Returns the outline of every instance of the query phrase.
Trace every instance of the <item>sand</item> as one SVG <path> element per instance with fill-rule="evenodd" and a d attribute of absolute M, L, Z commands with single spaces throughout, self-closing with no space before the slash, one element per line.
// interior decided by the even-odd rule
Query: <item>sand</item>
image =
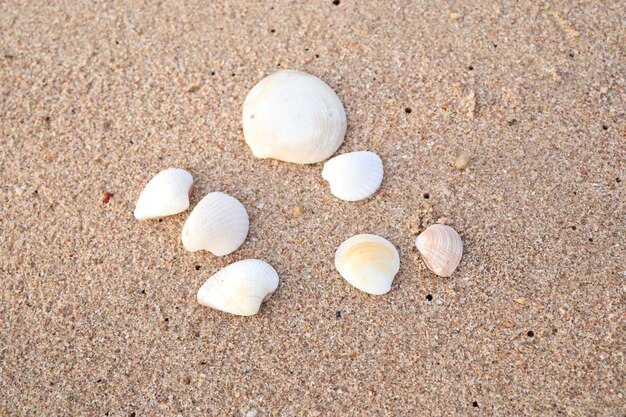
<path fill-rule="evenodd" d="M 222 2 L 38 2 L 0 2 L 0 230 L 0 416 L 465 416 L 622 416 L 626 407 L 624 383 L 626 232 L 625 210 L 625 3 L 620 1 L 552 2 L 431 1 L 409 2 L 304 1 Z M 283 67 L 304 70 L 327 81 L 345 104 L 349 127 L 340 153 L 371 149 L 383 158 L 386 174 L 379 192 L 366 201 L 351 203 L 334 199 L 321 176 L 322 164 L 302 166 L 254 158 L 243 140 L 240 117 L 244 97 L 257 81 Z M 188 212 L 159 221 L 139 222 L 131 216 L 138 194 L 151 176 L 169 166 L 187 167 L 197 180 L 192 205 L 210 191 L 224 191 L 240 199 L 252 218 L 248 239 L 238 251 L 222 258 L 184 251 L 179 234 Z M 255 317 L 236 317 L 201 307 L 195 301 L 196 290 L 214 272 L 233 261 L 253 257 L 269 261 L 281 275 L 280 288 Z M 353 288 L 335 272 L 332 255 L 341 242 L 357 233 L 376 233 L 390 240 L 401 253 L 401 268 L 388 295 L 372 297 Z M 457 228 L 465 244 L 464 258 L 452 278 L 439 278 L 426 269 L 413 245 L 417 232 L 438 219 Z M 453 166 L 461 153 L 470 157 L 464 169 Z"/>

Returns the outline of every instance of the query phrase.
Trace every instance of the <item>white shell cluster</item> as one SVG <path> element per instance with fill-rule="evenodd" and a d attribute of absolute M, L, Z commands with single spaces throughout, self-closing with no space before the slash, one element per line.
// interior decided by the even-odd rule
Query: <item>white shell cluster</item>
<path fill-rule="evenodd" d="M 202 285 L 197 294 L 197 300 L 201 305 L 232 314 L 243 316 L 251 316 L 258 312 L 262 302 L 269 298 L 277 288 L 279 281 L 278 275 L 272 266 L 263 261 L 255 259 L 247 259 L 229 265 L 222 269 L 212 276 Z"/>
<path fill-rule="evenodd" d="M 189 251 L 193 252 L 201 250 L 206 250 L 217 256 L 222 256 L 233 252 L 240 247 L 245 240 L 248 233 L 249 219 L 245 207 L 235 198 L 221 192 L 212 192 L 205 196 L 196 206 L 183 226 L 182 235 L 182 241 L 185 248 Z"/>
<path fill-rule="evenodd" d="M 301 164 L 307 164 L 319 162 L 331 156 L 343 142 L 347 126 L 346 114 L 343 105 L 333 90 L 319 78 L 303 72 L 292 70 L 281 70 L 263 79 L 248 93 L 243 106 L 243 129 L 246 142 L 257 158 L 271 158 Z"/>
<path fill-rule="evenodd" d="M 185 211 L 189 206 L 189 197 L 193 190 L 193 177 L 188 171 L 178 168 L 169 168 L 160 172 L 150 180 L 141 193 L 137 202 L 134 212 L 134 216 L 140 220 L 156 219 L 176 214 Z"/>
<path fill-rule="evenodd" d="M 361 234 L 349 238 L 340 245 L 335 254 L 335 264 L 338 271 L 350 284 L 367 293 L 375 295 L 385 294 L 390 291 L 392 282 L 400 267 L 399 255 L 395 247 L 388 241 L 382 237 L 370 234 Z"/>
<path fill-rule="evenodd" d="M 222 192 L 213 192 L 208 194 L 198 203 L 185 222 L 182 232 L 182 241 L 185 248 L 191 252 L 206 250 L 217 256 L 227 255 L 240 247 L 247 237 L 249 225 L 249 219 L 246 209 L 237 199 Z M 200 304 L 235 315 L 249 316 L 257 313 L 263 301 L 270 297 L 277 287 L 279 280 L 278 275 L 272 266 L 262 260 L 248 259 L 227 266 L 209 278 L 198 291 L 197 299 Z M 141 220 L 163 217 L 181 212 L 189 208 L 189 197 L 192 192 L 193 178 L 189 172 L 178 168 L 168 168 L 152 178 L 141 193 L 134 212 L 135 217 Z"/>
<path fill-rule="evenodd" d="M 383 176 L 383 166 L 382 161 L 378 155 L 372 152 L 366 151 L 360 151 L 343 154 L 335 157 L 326 162 L 323 169 L 322 174 L 323 179 L 329 182 L 332 194 L 338 198 L 347 201 L 357 201 L 367 198 L 376 192 L 382 182 Z"/>
<path fill-rule="evenodd" d="M 430 226 L 418 236 L 415 242 L 416 246 L 422 257 L 427 267 L 440 277 L 450 277 L 459 264 L 463 251 L 463 244 L 461 239 L 457 232 L 450 226 L 439 224 L 435 224 Z"/>
<path fill-rule="evenodd" d="M 329 158 L 343 144 L 347 123 L 344 107 L 334 91 L 325 83 L 315 76 L 295 70 L 284 70 L 273 74 L 260 81 L 248 94 L 243 105 L 243 129 L 246 142 L 256 157 L 269 158 L 301 164 L 317 163 Z M 266 262 L 256 259 L 247 259 L 230 264 L 210 277 L 198 290 L 197 300 L 201 305 L 235 315 L 250 316 L 258 312 L 263 302 L 271 296 L 278 287 L 279 278 L 275 269 Z M 249 219 L 246 209 L 236 198 L 221 192 L 210 192 L 198 203 L 184 223 L 182 231 L 182 243 L 187 250 L 192 252 L 207 250 L 218 257 L 232 253 L 242 245 L 248 235 Z M 395 246 L 382 237 L 371 234 L 359 234 L 344 241 L 335 252 L 335 266 L 342 277 L 357 289 L 373 295 L 381 295 L 389 292 L 400 267 L 400 256 Z M 322 170 L 322 178 L 327 181 L 334 196 L 344 201 L 359 201 L 372 196 L 381 185 L 384 173 L 382 160 L 375 152 L 360 151 L 341 154 L 327 161 Z M 189 206 L 189 199 L 193 190 L 193 178 L 189 172 L 179 168 L 170 168 L 160 172 L 151 179 L 139 196 L 134 213 L 135 217 L 140 220 L 160 218 L 185 211 Z M 449 226 L 436 224 L 429 227 L 417 237 L 415 244 L 427 267 L 440 277 L 450 277 L 459 264 L 463 251 L 463 244 L 457 232 Z"/>

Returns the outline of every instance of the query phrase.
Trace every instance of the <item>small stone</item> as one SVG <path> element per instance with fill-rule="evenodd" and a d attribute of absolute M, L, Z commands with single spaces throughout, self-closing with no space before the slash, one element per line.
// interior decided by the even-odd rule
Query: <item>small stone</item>
<path fill-rule="evenodd" d="M 551 75 L 553 80 L 558 82 L 561 81 L 561 77 L 557 69 L 555 68 L 550 68 L 547 72 Z"/>
<path fill-rule="evenodd" d="M 298 218 L 299 217 L 302 215 L 302 210 L 300 206 L 295 206 L 293 210 L 293 213 L 294 217 Z"/>
<path fill-rule="evenodd" d="M 600 90 L 600 91 L 602 94 L 606 94 L 608 93 L 608 89 L 605 85 L 605 87 L 602 87 Z"/>
<path fill-rule="evenodd" d="M 462 19 L 462 15 L 458 13 L 454 12 L 453 12 L 449 14 L 449 20 L 453 22 L 458 21 Z"/>
<path fill-rule="evenodd" d="M 246 413 L 246 417 L 257 417 L 258 411 L 255 409 L 251 409 Z"/>
<path fill-rule="evenodd" d="M 465 113 L 467 118 L 472 119 L 476 116 L 476 98 L 475 93 L 472 89 L 466 97 L 461 100 L 461 106 Z"/>
<path fill-rule="evenodd" d="M 187 93 L 194 93 L 200 90 L 202 86 L 198 84 L 197 85 L 193 85 L 191 86 L 187 89 Z"/>
<path fill-rule="evenodd" d="M 527 300 L 523 297 L 520 297 L 516 299 L 515 302 L 522 305 L 525 305 L 526 301 Z"/>
<path fill-rule="evenodd" d="M 461 154 L 455 159 L 454 163 L 454 167 L 459 170 L 463 170 L 466 169 L 469 164 L 469 160 L 470 160 L 469 156 L 465 154 Z"/>
<path fill-rule="evenodd" d="M 449 219 L 448 218 L 444 216 L 445 217 L 439 217 L 436 221 L 436 223 L 440 224 L 444 224 L 444 225 L 449 223 Z"/>
<path fill-rule="evenodd" d="M 255 206 L 259 209 L 263 209 L 265 206 L 265 204 L 264 203 L 260 203 Z"/>
<path fill-rule="evenodd" d="M 20 186 L 15 186 L 15 194 L 19 196 L 21 196 L 24 192 L 26 188 L 26 186 L 22 186 L 24 185 Z"/>

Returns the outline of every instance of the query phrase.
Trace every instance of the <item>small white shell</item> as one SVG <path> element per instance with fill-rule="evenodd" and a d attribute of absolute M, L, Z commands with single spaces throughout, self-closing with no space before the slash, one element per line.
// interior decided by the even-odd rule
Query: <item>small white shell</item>
<path fill-rule="evenodd" d="M 382 182 L 383 176 L 383 165 L 379 156 L 373 152 L 365 151 L 347 153 L 336 156 L 325 163 L 322 173 L 322 178 L 329 182 L 332 194 L 340 199 L 347 201 L 356 201 L 367 198 L 376 192 Z"/>
<path fill-rule="evenodd" d="M 243 106 L 243 128 L 245 140 L 257 158 L 271 158 L 294 163 L 305 164 L 320 162 L 334 153 L 340 146 L 344 139 L 347 123 L 344 107 L 334 91 L 325 83 L 315 76 L 295 70 L 281 70 L 263 79 L 248 93 Z"/>
<path fill-rule="evenodd" d="M 185 211 L 189 206 L 189 197 L 192 193 L 193 179 L 192 175 L 186 170 L 178 168 L 169 168 L 160 172 L 150 180 L 141 193 L 137 202 L 134 215 L 138 220 L 156 219 L 179 213 Z"/>
<path fill-rule="evenodd" d="M 241 246 L 247 236 L 249 225 L 249 218 L 245 207 L 235 198 L 220 192 L 212 192 L 205 196 L 196 206 L 183 226 L 182 235 L 182 241 L 185 248 L 189 251 L 207 250 L 217 256 L 221 256 L 231 253 Z"/>
<path fill-rule="evenodd" d="M 361 234 L 349 238 L 340 245 L 335 254 L 335 265 L 338 271 L 350 284 L 367 293 L 377 295 L 384 294 L 390 291 L 392 282 L 400 267 L 399 255 L 395 247 L 387 240 L 379 236 L 368 234 Z"/>
<path fill-rule="evenodd" d="M 450 277 L 459 264 L 463 251 L 463 244 L 459 235 L 452 227 L 441 224 L 435 224 L 430 226 L 417 237 L 415 244 L 423 259 L 427 267 L 440 277 Z"/>
<path fill-rule="evenodd" d="M 263 261 L 255 259 L 247 259 L 229 265 L 222 269 L 212 276 L 202 285 L 197 294 L 197 301 L 202 305 L 232 314 L 243 316 L 251 316 L 258 312 L 262 302 L 269 298 L 278 286 L 279 278 L 277 273 L 272 266 Z"/>

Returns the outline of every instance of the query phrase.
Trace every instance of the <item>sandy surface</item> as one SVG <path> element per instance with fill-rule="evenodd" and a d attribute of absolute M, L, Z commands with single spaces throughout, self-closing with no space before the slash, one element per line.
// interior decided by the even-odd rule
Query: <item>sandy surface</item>
<path fill-rule="evenodd" d="M 622 416 L 626 408 L 624 334 L 626 156 L 624 22 L 626 3 L 620 1 L 518 2 L 475 1 L 365 2 L 342 0 L 338 6 L 329 1 L 219 2 L 85 2 L 0 2 L 0 261 L 0 416 L 223 416 L 382 415 Z M 317 75 L 334 88 L 346 107 L 349 127 L 341 152 L 371 149 L 381 155 L 387 172 L 380 191 L 366 202 L 352 203 L 335 200 L 321 176 L 322 164 L 303 166 L 255 159 L 244 142 L 239 118 L 244 96 L 257 81 L 280 68 L 296 68 Z M 184 251 L 178 235 L 189 212 L 159 221 L 139 223 L 131 216 L 137 196 L 151 175 L 168 166 L 188 167 L 197 180 L 193 205 L 208 191 L 224 191 L 240 199 L 252 217 L 249 238 L 237 252 L 222 258 Z M 281 275 L 279 289 L 256 317 L 240 318 L 203 308 L 195 302 L 195 292 L 208 276 L 231 262 L 253 256 L 269 261 Z M 382 235 L 399 248 L 402 265 L 389 295 L 375 297 L 356 290 L 340 277 L 333 266 L 333 252 L 346 237 L 365 232 Z M 412 244 L 421 227 L 443 217 L 460 232 L 466 247 L 460 267 L 450 280 L 436 277 L 425 268 Z M 461 152 L 472 157 L 465 171 L 451 166 Z M 115 194 L 104 204 L 105 192 Z"/>

